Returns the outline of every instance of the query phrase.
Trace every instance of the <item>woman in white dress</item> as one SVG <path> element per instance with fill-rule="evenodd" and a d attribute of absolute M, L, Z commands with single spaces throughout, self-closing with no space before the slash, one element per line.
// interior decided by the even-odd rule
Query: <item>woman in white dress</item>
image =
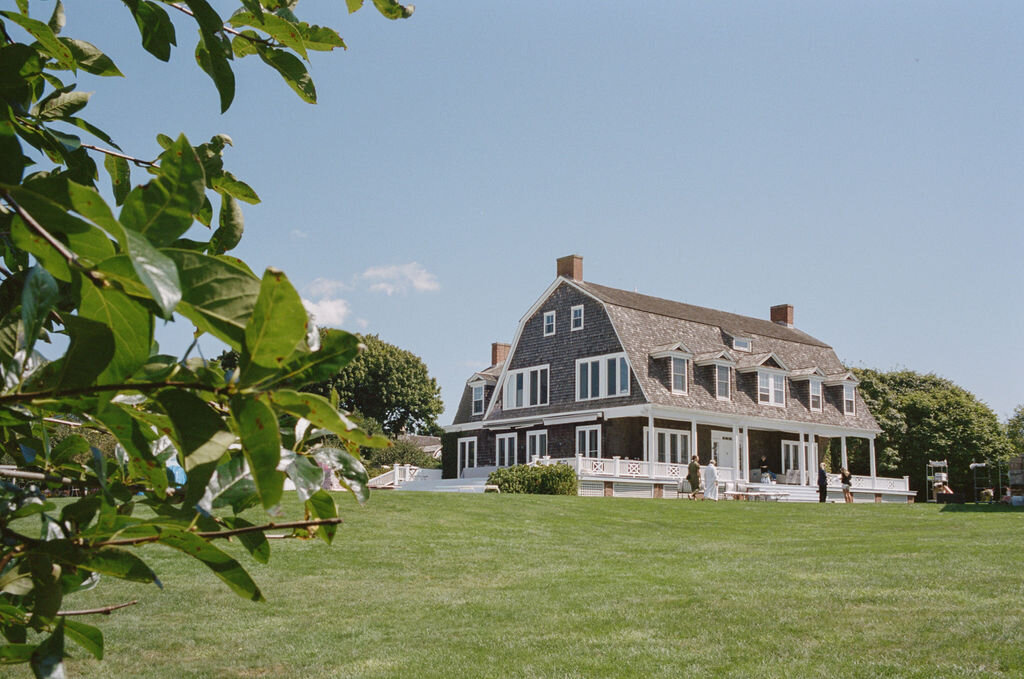
<path fill-rule="evenodd" d="M 715 460 L 711 459 L 706 466 L 704 472 L 704 483 L 705 487 L 704 494 L 704 499 L 717 501 L 719 492 L 717 477 L 717 470 Z"/>

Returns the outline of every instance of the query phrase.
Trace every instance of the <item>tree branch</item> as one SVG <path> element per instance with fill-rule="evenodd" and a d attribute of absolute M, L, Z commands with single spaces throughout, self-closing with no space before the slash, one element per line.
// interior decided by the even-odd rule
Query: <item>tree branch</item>
<path fill-rule="evenodd" d="M 56 399 L 71 396 L 78 396 L 111 391 L 140 391 L 145 392 L 167 387 L 202 390 L 218 394 L 231 392 L 234 387 L 216 387 L 196 382 L 156 382 L 154 383 L 126 383 L 102 385 L 92 385 L 85 387 L 71 389 L 17 393 L 0 396 L 0 405 L 11 403 L 21 403 L 42 400 Z"/>
<path fill-rule="evenodd" d="M 342 523 L 341 517 L 332 518 L 280 523 L 269 523 L 257 526 L 251 526 L 223 531 L 216 531 L 198 532 L 195 534 L 205 539 L 223 539 L 238 535 L 275 529 L 304 528 L 325 525 L 336 525 Z M 159 535 L 134 538 L 123 538 L 92 543 L 91 547 L 114 546 L 127 546 L 143 544 L 159 540 Z"/>
<path fill-rule="evenodd" d="M 246 35 L 226 25 L 222 25 L 221 30 L 227 33 L 244 39 L 252 43 L 261 44 L 268 47 L 277 47 L 280 45 L 275 41 L 264 38 L 255 38 Z M 191 17 L 196 18 L 191 9 L 176 3 L 168 3 L 169 6 L 174 8 Z"/>
<path fill-rule="evenodd" d="M 63 257 L 71 264 L 81 267 L 78 256 L 52 235 L 30 214 L 16 202 L 9 192 L 4 191 L 2 196 L 7 203 L 11 206 L 27 225 L 35 231 Z"/>
<path fill-rule="evenodd" d="M 139 167 L 157 167 L 157 163 L 154 161 L 149 161 L 124 154 L 119 152 L 89 144 L 82 143 L 81 147 L 89 149 L 108 155 L 115 157 L 122 158 L 130 162 Z"/>
<path fill-rule="evenodd" d="M 109 615 L 112 611 L 138 604 L 138 600 L 133 600 L 125 603 L 90 609 L 66 611 L 58 611 L 56 616 L 67 616 L 90 615 L 96 614 Z"/>

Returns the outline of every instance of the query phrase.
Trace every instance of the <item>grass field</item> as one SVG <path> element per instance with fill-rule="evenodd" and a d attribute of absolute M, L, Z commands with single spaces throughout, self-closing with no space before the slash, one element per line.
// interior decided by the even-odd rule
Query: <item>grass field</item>
<path fill-rule="evenodd" d="M 660 677 L 699 676 L 776 677 L 1024 677 L 1024 513 L 995 507 L 915 505 L 782 504 L 593 498 L 376 492 L 365 509 L 343 497 L 344 523 L 332 548 L 320 542 L 274 541 L 270 565 L 261 566 L 236 549 L 270 601 L 260 605 L 237 598 L 202 566 L 161 547 L 146 547 L 165 589 L 106 579 L 98 588 L 65 601 L 65 606 L 81 608 L 139 598 L 140 604 L 91 621 L 106 632 L 107 658 L 97 663 L 80 651 L 68 665 L 70 677 Z"/>

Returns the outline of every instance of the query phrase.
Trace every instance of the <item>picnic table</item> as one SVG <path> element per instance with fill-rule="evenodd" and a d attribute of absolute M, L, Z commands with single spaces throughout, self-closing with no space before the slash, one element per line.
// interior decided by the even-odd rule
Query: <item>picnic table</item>
<path fill-rule="evenodd" d="M 788 497 L 789 493 L 782 491 L 727 491 L 723 494 L 728 498 L 737 500 L 754 501 L 778 501 L 783 498 Z"/>

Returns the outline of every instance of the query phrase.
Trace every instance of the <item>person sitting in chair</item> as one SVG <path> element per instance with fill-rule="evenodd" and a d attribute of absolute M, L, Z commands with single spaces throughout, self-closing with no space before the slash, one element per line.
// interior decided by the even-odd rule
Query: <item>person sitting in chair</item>
<path fill-rule="evenodd" d="M 765 455 L 762 455 L 759 463 L 761 483 L 768 483 L 770 478 L 770 480 L 775 482 L 776 476 L 769 468 L 767 459 Z"/>

